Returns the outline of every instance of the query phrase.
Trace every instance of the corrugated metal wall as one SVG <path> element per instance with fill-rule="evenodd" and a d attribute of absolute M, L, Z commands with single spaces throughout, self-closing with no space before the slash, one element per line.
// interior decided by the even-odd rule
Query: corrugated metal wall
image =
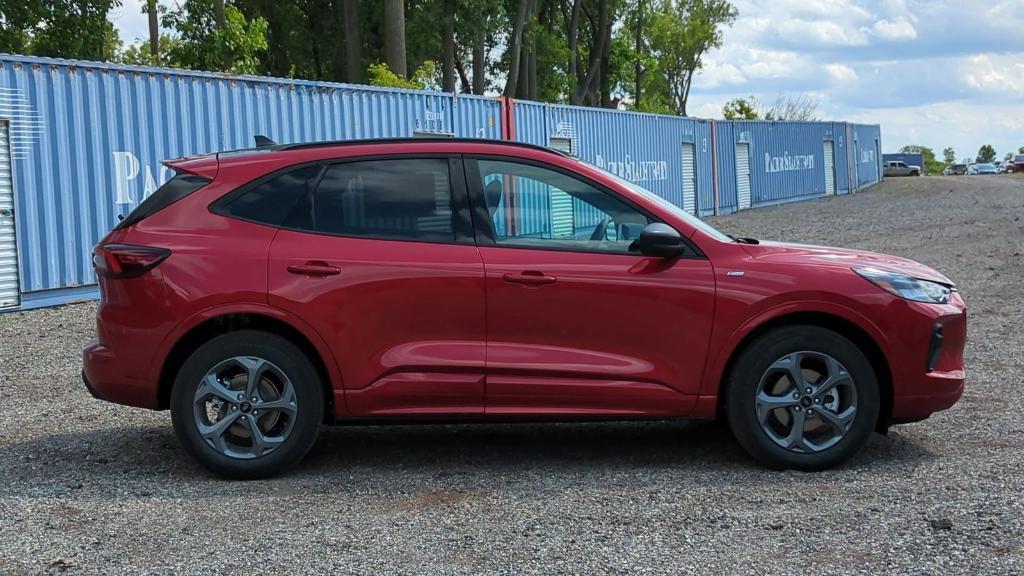
<path fill-rule="evenodd" d="M 17 208 L 21 287 L 25 292 L 94 284 L 90 248 L 115 224 L 118 213 L 125 213 L 170 176 L 160 161 L 185 155 L 252 146 L 255 134 L 264 134 L 282 143 L 321 140 L 411 136 L 418 132 L 434 132 L 466 137 L 501 139 L 501 103 L 494 99 L 277 79 L 228 77 L 210 74 L 0 55 L 0 117 L 10 118 L 18 203 Z"/>
<path fill-rule="evenodd" d="M 572 143 L 571 153 L 583 159 L 638 184 L 683 207 L 682 143 L 693 143 L 695 153 L 697 206 L 701 214 L 710 214 L 714 211 L 711 163 L 711 122 L 704 120 L 594 108 L 516 101 L 513 106 L 514 140 L 545 146 L 551 145 L 553 141 L 566 140 Z"/>
<path fill-rule="evenodd" d="M 881 180 L 881 136 L 880 127 L 876 125 L 851 124 L 851 143 L 853 156 L 852 161 L 854 176 L 858 188 L 870 185 Z"/>
<path fill-rule="evenodd" d="M 744 142 L 749 143 L 752 206 L 799 199 L 803 197 L 824 195 L 826 191 L 825 164 L 824 149 L 826 142 L 836 143 L 835 126 L 831 123 L 742 121 L 733 123 L 732 145 L 726 145 L 727 150 L 720 149 L 720 157 L 724 157 L 729 149 L 734 149 L 735 143 Z"/>
<path fill-rule="evenodd" d="M 924 165 L 923 154 L 919 153 L 906 154 L 900 153 L 887 153 L 882 155 L 883 168 L 884 170 L 884 163 L 891 161 L 902 161 L 907 164 L 913 166 L 917 166 L 923 169 Z"/>

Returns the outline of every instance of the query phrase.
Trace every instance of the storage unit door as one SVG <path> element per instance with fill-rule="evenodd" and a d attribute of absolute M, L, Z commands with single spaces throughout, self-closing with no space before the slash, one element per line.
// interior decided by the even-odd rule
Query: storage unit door
<path fill-rule="evenodd" d="M 751 180 L 750 176 L 749 143 L 737 143 L 736 148 L 736 173 L 738 197 L 738 209 L 746 209 L 751 207 Z"/>
<path fill-rule="evenodd" d="M 14 214 L 13 172 L 10 143 L 10 124 L 5 120 L 0 119 L 0 308 L 19 306 L 18 260 L 15 235 Z"/>
<path fill-rule="evenodd" d="M 834 162 L 833 155 L 834 151 L 833 146 L 833 142 L 830 140 L 826 140 L 824 144 L 824 160 L 825 182 L 825 193 L 828 195 L 836 195 Z"/>
<path fill-rule="evenodd" d="M 697 214 L 696 189 L 695 158 L 695 145 L 692 143 L 682 143 L 682 157 L 683 207 L 685 211 L 691 214 Z"/>

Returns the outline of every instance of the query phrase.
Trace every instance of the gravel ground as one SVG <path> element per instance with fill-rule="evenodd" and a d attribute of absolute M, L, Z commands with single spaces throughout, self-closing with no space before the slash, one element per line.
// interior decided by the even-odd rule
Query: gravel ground
<path fill-rule="evenodd" d="M 718 425 L 675 422 L 572 425 L 515 425 L 327 428 L 308 459 L 284 478 L 248 483 L 220 481 L 207 475 L 178 448 L 168 416 L 91 400 L 78 380 L 80 347 L 92 336 L 93 304 L 0 315 L 0 391 L 0 573 L 190 573 L 213 574 L 292 573 L 414 574 L 521 573 L 638 573 L 995 574 L 1024 573 L 1024 394 L 1024 338 L 1023 331 L 1024 177 L 996 176 L 892 179 L 862 194 L 773 207 L 715 220 L 723 230 L 751 236 L 864 248 L 907 256 L 938 268 L 959 282 L 971 310 L 967 393 L 954 409 L 874 437 L 866 452 L 842 469 L 817 474 L 768 472 L 756 466 Z"/>

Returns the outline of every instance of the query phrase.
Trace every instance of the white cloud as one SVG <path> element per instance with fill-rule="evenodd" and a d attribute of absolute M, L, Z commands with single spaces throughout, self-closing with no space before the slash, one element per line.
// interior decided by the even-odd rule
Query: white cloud
<path fill-rule="evenodd" d="M 857 72 L 851 67 L 845 64 L 837 63 L 825 64 L 824 68 L 827 74 L 833 79 L 839 82 L 847 82 L 857 80 L 858 76 Z"/>
<path fill-rule="evenodd" d="M 987 93 L 1016 95 L 1024 98 L 1024 63 L 1019 59 L 995 56 L 986 54 L 980 54 L 969 59 L 969 65 L 964 66 L 965 82 L 970 87 Z"/>
<path fill-rule="evenodd" d="M 723 48 L 708 55 L 707 66 L 695 81 L 689 109 L 694 115 L 720 117 L 722 104 L 733 98 L 753 95 L 761 101 L 773 102 L 779 94 L 822 94 L 818 114 L 831 119 L 882 124 L 883 145 L 888 151 L 910 143 L 940 148 L 953 145 L 961 156 L 974 155 L 982 144 L 992 144 L 1002 154 L 1024 144 L 1024 0 L 734 0 L 740 14 L 733 27 L 725 31 Z"/>
<path fill-rule="evenodd" d="M 892 21 L 886 19 L 882 19 L 874 23 L 871 29 L 874 35 L 883 40 L 897 41 L 908 40 L 912 40 L 917 38 L 917 32 L 915 27 L 909 20 L 903 19 L 899 19 Z"/>

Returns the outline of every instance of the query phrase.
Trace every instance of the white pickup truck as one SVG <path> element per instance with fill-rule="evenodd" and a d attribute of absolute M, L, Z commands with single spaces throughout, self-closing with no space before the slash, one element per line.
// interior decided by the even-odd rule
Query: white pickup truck
<path fill-rule="evenodd" d="M 884 167 L 883 174 L 885 177 L 902 176 L 921 176 L 921 167 L 912 165 L 909 165 L 902 161 L 886 161 Z"/>

